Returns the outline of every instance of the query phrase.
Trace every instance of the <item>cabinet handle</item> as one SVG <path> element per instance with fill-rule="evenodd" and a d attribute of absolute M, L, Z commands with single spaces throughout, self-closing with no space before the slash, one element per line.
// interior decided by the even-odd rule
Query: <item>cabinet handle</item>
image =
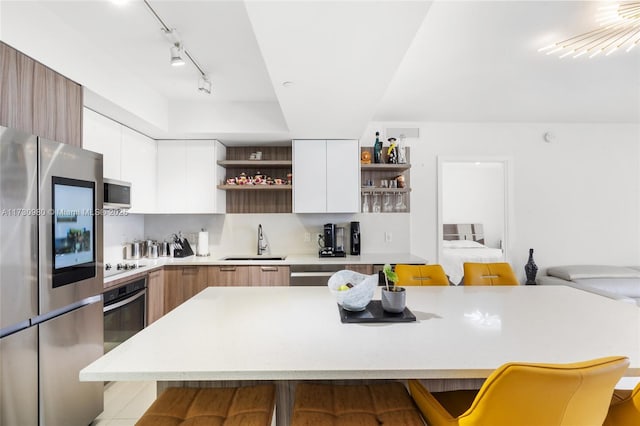
<path fill-rule="evenodd" d="M 261 266 L 261 271 L 266 272 L 276 272 L 278 271 L 278 267 L 276 266 Z"/>
<path fill-rule="evenodd" d="M 222 266 L 218 269 L 222 272 L 231 272 L 236 271 L 236 267 L 234 266 Z"/>

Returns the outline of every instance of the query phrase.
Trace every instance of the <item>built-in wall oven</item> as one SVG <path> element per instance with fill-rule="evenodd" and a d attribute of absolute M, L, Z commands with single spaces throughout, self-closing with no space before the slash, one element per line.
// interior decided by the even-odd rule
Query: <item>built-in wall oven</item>
<path fill-rule="evenodd" d="M 133 280 L 118 287 L 104 292 L 104 353 L 108 352 L 141 330 L 146 326 L 147 306 L 147 277 L 145 276 Z"/>

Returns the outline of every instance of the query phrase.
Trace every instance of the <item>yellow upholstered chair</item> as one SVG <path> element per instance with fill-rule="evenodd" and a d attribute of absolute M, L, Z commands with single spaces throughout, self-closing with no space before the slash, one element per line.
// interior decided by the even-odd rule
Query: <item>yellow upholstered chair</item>
<path fill-rule="evenodd" d="M 413 265 L 397 264 L 395 267 L 395 271 L 398 277 L 398 286 L 445 286 L 449 285 L 449 280 L 440 264 L 428 265 Z"/>
<path fill-rule="evenodd" d="M 486 380 L 479 391 L 458 391 L 431 393 L 417 380 L 409 380 L 409 386 L 412 396 L 430 426 L 570 426 L 601 426 L 605 418 L 615 385 L 629 365 L 629 358 L 616 356 L 569 364 L 508 363 L 495 370 Z"/>
<path fill-rule="evenodd" d="M 509 263 L 463 263 L 464 272 L 463 285 L 519 285 L 519 282 L 512 269 Z"/>
<path fill-rule="evenodd" d="M 616 390 L 614 393 L 609 411 L 603 426 L 627 426 L 640 425 L 640 383 L 631 391 L 620 391 Z"/>

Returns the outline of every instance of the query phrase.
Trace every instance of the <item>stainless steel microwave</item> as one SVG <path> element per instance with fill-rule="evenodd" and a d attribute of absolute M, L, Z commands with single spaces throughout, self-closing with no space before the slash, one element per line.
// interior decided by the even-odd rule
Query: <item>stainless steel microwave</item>
<path fill-rule="evenodd" d="M 117 180 L 104 178 L 104 203 L 103 205 L 105 209 L 129 209 L 131 206 L 131 183 Z"/>

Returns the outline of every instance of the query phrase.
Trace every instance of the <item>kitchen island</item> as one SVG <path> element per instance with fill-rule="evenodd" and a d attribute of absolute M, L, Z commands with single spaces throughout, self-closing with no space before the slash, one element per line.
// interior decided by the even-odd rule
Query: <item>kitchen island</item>
<path fill-rule="evenodd" d="M 81 380 L 283 380 L 334 379 L 484 378 L 502 363 L 514 360 L 536 362 L 568 362 L 612 355 L 628 355 L 632 363 L 626 375 L 640 376 L 638 307 L 563 286 L 452 287 L 407 287 L 407 305 L 417 317 L 416 322 L 377 324 L 343 324 L 333 297 L 326 287 L 209 287 L 81 371 Z M 378 288 L 373 299 L 380 299 Z"/>
<path fill-rule="evenodd" d="M 407 305 L 417 318 L 416 322 L 385 324 L 343 324 L 333 297 L 326 287 L 209 287 L 79 372 L 81 381 L 133 381 L 137 380 L 176 381 L 275 381 L 279 383 L 301 380 L 450 379 L 484 379 L 498 366 L 509 361 L 564 363 L 612 355 L 629 356 L 631 363 L 626 376 L 640 376 L 638 307 L 563 286 L 453 287 L 407 287 Z M 381 298 L 378 288 L 374 299 Z"/>

